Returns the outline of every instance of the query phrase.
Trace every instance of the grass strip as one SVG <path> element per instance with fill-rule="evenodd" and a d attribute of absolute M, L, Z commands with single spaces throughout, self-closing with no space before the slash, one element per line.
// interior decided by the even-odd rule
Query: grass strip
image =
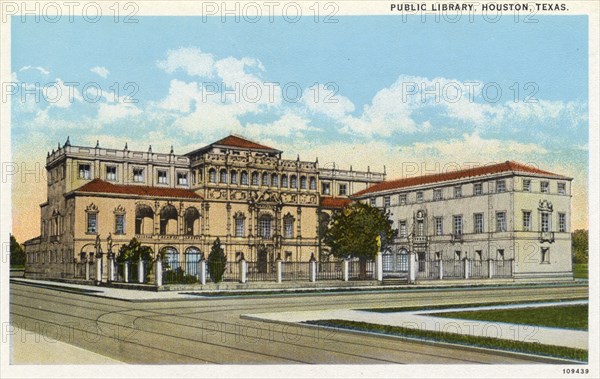
<path fill-rule="evenodd" d="M 460 319 L 513 323 L 518 320 L 518 324 L 580 330 L 588 330 L 588 304 L 582 304 L 580 305 L 558 305 L 550 307 L 536 308 L 532 307 L 528 308 L 504 309 L 470 311 L 435 313 L 435 317 L 453 318 Z"/>
<path fill-rule="evenodd" d="M 551 345 L 544 345 L 537 343 L 498 339 L 496 338 L 475 336 L 436 331 L 431 331 L 394 326 L 374 324 L 369 323 L 334 319 L 329 320 L 322 320 L 306 321 L 305 323 L 313 325 L 332 327 L 361 331 L 379 333 L 389 335 L 422 339 L 430 341 L 451 343 L 469 346 L 488 348 L 506 351 L 516 352 L 540 355 L 552 357 L 569 359 L 587 363 L 589 353 L 585 350 Z"/>
<path fill-rule="evenodd" d="M 574 278 L 581 279 L 588 279 L 589 273 L 588 264 L 574 264 Z"/>
<path fill-rule="evenodd" d="M 423 306 L 409 306 L 397 307 L 375 308 L 358 309 L 356 310 L 379 313 L 390 313 L 410 311 L 422 311 L 442 309 L 453 308 L 468 308 L 492 306 L 503 305 L 531 304 L 540 303 L 556 303 L 581 300 L 588 300 L 588 297 L 576 297 L 568 299 L 551 299 L 533 300 L 511 301 L 498 302 L 476 303 L 450 304 Z"/>

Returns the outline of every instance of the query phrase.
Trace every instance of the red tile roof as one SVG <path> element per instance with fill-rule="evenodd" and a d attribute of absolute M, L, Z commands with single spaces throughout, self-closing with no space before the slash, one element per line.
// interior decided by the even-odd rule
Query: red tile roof
<path fill-rule="evenodd" d="M 211 144 L 212 145 L 221 145 L 234 147 L 248 149 L 273 150 L 277 150 L 268 146 L 257 143 L 235 135 L 230 135 L 222 139 Z"/>
<path fill-rule="evenodd" d="M 556 174 L 513 161 L 508 161 L 498 164 L 488 165 L 462 170 L 452 171 L 444 173 L 405 178 L 381 182 L 371 186 L 354 194 L 353 197 L 359 197 L 366 194 L 402 188 L 434 183 L 454 180 L 471 177 L 495 174 L 504 172 L 533 174 L 568 180 L 573 179 L 568 177 Z"/>
<path fill-rule="evenodd" d="M 351 200 L 346 198 L 340 198 L 325 197 L 321 198 L 320 203 L 323 208 L 338 209 L 344 208 L 344 207 L 350 203 L 351 203 Z"/>
<path fill-rule="evenodd" d="M 157 197 L 181 198 L 194 199 L 202 199 L 201 196 L 190 190 L 177 188 L 166 188 L 146 186 L 130 185 L 113 184 L 100 179 L 95 179 L 76 189 L 75 192 L 102 193 L 123 194 L 144 196 Z"/>

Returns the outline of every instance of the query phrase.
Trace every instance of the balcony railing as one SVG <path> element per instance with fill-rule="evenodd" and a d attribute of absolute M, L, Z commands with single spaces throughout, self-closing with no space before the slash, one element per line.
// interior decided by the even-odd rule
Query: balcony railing
<path fill-rule="evenodd" d="M 427 243 L 428 239 L 428 237 L 426 236 L 414 236 L 413 239 L 413 243 L 418 244 L 423 244 Z"/>
<path fill-rule="evenodd" d="M 463 234 L 461 233 L 453 233 L 451 236 L 451 241 L 454 242 L 462 242 L 463 240 Z"/>
<path fill-rule="evenodd" d="M 554 242 L 555 238 L 554 237 L 554 232 L 546 231 L 541 231 L 539 235 L 540 242 Z"/>

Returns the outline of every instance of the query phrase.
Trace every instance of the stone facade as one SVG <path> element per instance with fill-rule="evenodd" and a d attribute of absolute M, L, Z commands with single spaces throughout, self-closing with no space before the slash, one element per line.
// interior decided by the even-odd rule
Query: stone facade
<path fill-rule="evenodd" d="M 384 267 L 390 272 L 405 270 L 406 263 L 405 254 L 415 253 L 418 261 L 455 260 L 510 260 L 512 265 L 512 276 L 516 278 L 572 278 L 571 241 L 570 226 L 571 178 L 541 170 L 514 162 L 504 163 L 444 174 L 415 177 L 380 183 L 351 196 L 356 200 L 389 210 L 398 233 L 390 250 L 384 253 Z"/>
<path fill-rule="evenodd" d="M 162 252 L 180 261 L 195 260 L 209 253 L 211 244 L 219 237 L 230 263 L 243 257 L 249 261 L 273 262 L 276 258 L 292 261 L 308 261 L 312 255 L 321 260 L 322 249 L 318 236 L 319 219 L 348 202 L 350 191 L 362 190 L 385 179 L 385 174 L 331 168 L 321 169 L 318 162 L 282 159 L 282 151 L 236 136 L 230 136 L 184 155 L 153 153 L 151 146 L 146 152 L 111 149 L 71 145 L 69 140 L 57 150 L 48 154 L 46 165 L 48 176 L 48 199 L 41 206 L 41 235 L 24 243 L 30 273 L 43 273 L 46 267 L 61 267 L 55 263 L 81 261 L 94 252 L 97 236 L 101 238 L 103 251 L 116 253 L 121 245 L 126 244 L 134 237 L 157 252 Z M 110 234 L 111 247 L 105 242 Z"/>

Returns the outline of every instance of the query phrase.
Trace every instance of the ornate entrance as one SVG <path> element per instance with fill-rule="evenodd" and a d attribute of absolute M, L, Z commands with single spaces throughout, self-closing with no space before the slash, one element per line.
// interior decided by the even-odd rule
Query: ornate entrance
<path fill-rule="evenodd" d="M 399 251 L 395 252 L 388 250 L 382 253 L 383 273 L 384 277 L 398 277 L 405 276 L 408 272 L 408 261 L 409 257 L 407 249 L 400 249 Z"/>

